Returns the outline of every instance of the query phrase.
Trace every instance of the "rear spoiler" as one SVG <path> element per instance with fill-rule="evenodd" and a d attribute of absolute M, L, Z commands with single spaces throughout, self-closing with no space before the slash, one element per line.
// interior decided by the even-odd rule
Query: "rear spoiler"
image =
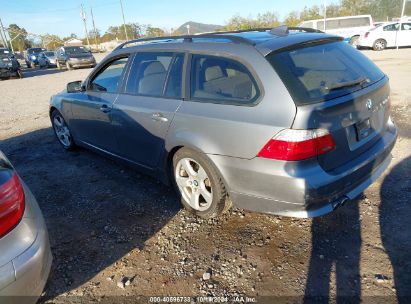
<path fill-rule="evenodd" d="M 322 38 L 305 41 L 290 45 L 287 46 L 270 52 L 270 54 L 280 53 L 285 51 L 289 51 L 297 49 L 304 48 L 317 45 L 334 42 L 339 41 L 343 41 L 344 39 L 343 37 L 335 36 L 331 36 L 333 37 Z"/>

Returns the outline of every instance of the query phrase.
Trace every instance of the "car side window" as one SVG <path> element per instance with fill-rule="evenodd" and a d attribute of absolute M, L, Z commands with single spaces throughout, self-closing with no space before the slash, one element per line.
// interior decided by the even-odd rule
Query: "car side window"
<path fill-rule="evenodd" d="M 259 91 L 255 81 L 251 74 L 243 64 L 231 59 L 213 56 L 203 55 L 193 55 L 191 66 L 191 99 L 194 101 L 201 101 L 225 104 L 247 105 L 254 104 L 258 97 Z"/>
<path fill-rule="evenodd" d="M 391 24 L 383 27 L 383 31 L 397 31 L 399 27 L 399 24 L 397 23 L 395 24 Z"/>
<path fill-rule="evenodd" d="M 92 91 L 112 93 L 117 93 L 119 86 L 126 64 L 128 60 L 128 56 L 124 58 L 120 58 L 115 60 L 110 63 L 94 77 L 89 87 Z"/>
<path fill-rule="evenodd" d="M 402 26 L 402 30 L 411 30 L 411 23 L 403 23 Z"/>
<path fill-rule="evenodd" d="M 184 55 L 182 54 L 177 54 L 175 57 L 167 79 L 166 89 L 165 92 L 165 96 L 175 98 L 181 98 L 182 82 L 183 65 L 184 61 Z"/>
<path fill-rule="evenodd" d="M 149 96 L 163 96 L 164 87 L 170 66 L 175 55 L 171 52 L 143 52 L 141 53 L 137 53 L 132 63 L 125 90 L 125 94 Z"/>

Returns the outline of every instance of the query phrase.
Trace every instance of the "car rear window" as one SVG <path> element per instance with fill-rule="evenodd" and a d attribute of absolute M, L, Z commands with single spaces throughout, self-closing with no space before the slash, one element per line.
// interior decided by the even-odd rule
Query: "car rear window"
<path fill-rule="evenodd" d="M 343 42 L 330 42 L 280 51 L 274 51 L 266 57 L 278 74 L 286 86 L 289 92 L 297 105 L 317 103 L 339 97 L 353 92 L 378 81 L 384 77 L 383 73 L 372 61 L 348 44 Z M 361 83 L 355 84 L 360 79 L 365 79 Z"/>

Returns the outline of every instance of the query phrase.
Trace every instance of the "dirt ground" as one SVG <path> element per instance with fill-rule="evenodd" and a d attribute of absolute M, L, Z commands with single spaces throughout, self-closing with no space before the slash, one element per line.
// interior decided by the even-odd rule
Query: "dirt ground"
<path fill-rule="evenodd" d="M 360 199 L 345 206 L 330 215 L 312 220 L 269 216 L 235 209 L 221 219 L 205 221 L 194 217 L 182 210 L 173 191 L 160 183 L 127 167 L 85 150 L 66 152 L 59 146 L 51 130 L 48 115 L 48 102 L 51 95 L 63 90 L 67 82 L 84 79 L 91 70 L 59 71 L 55 69 L 25 71 L 25 79 L 0 81 L 0 149 L 6 153 L 37 198 L 48 226 L 54 260 L 54 267 L 41 302 L 54 303 L 100 301 L 107 299 L 140 301 L 135 296 L 226 296 L 233 300 L 235 296 L 258 297 L 258 301 L 275 302 L 301 302 L 304 296 L 314 296 L 313 301 L 324 300 L 337 294 L 350 302 L 396 302 L 396 296 L 409 296 L 401 299 L 405 302 L 411 301 L 411 232 L 410 228 L 411 208 L 411 128 L 410 91 L 411 49 L 378 52 L 364 51 L 390 77 L 392 90 L 392 116 L 398 126 L 400 135 L 394 150 L 390 169 L 369 188 Z"/>

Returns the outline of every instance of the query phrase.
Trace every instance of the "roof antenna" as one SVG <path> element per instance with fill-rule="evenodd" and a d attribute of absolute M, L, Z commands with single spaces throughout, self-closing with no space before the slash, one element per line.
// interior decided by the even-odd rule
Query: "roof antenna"
<path fill-rule="evenodd" d="M 270 30 L 271 34 L 278 36 L 287 36 L 289 34 L 289 30 L 287 26 L 283 25 L 276 27 Z"/>

